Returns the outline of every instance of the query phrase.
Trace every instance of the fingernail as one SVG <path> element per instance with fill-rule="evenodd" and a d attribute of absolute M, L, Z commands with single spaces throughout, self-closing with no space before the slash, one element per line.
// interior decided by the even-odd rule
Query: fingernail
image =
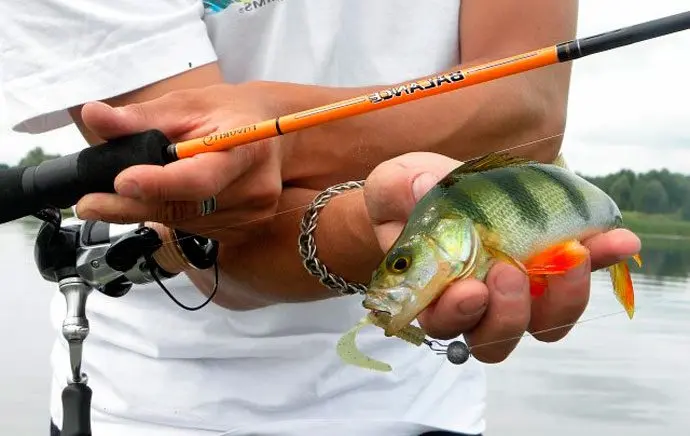
<path fill-rule="evenodd" d="M 432 174 L 427 172 L 428 173 L 423 173 L 417 176 L 413 182 L 412 188 L 415 201 L 419 201 L 439 180 L 439 178 Z"/>
<path fill-rule="evenodd" d="M 466 316 L 470 316 L 475 315 L 479 313 L 485 309 L 487 304 L 487 297 L 484 295 L 473 295 L 460 302 L 458 305 L 458 311 L 461 315 Z"/>
<path fill-rule="evenodd" d="M 505 265 L 496 266 L 502 268 L 496 276 L 494 284 L 498 292 L 508 296 L 516 296 L 523 293 L 528 281 L 526 275 L 518 270 L 517 268 Z"/>
<path fill-rule="evenodd" d="M 116 187 L 116 191 L 121 195 L 132 198 L 140 198 L 140 191 L 138 186 L 135 182 L 131 182 L 127 181 L 129 182 L 124 182 L 120 184 Z"/>

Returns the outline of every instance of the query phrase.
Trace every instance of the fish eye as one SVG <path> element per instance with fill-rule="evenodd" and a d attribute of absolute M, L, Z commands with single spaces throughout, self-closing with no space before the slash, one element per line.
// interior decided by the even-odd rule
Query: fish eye
<path fill-rule="evenodd" d="M 401 273 L 408 269 L 410 265 L 411 261 L 410 257 L 408 256 L 403 256 L 396 258 L 392 264 L 391 270 L 396 273 Z"/>

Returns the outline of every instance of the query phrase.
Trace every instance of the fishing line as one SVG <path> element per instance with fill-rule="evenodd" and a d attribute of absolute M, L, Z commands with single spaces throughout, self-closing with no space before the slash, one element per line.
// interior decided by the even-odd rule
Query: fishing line
<path fill-rule="evenodd" d="M 260 140 L 279 136 L 332 121 L 379 110 L 436 95 L 549 66 L 573 61 L 584 57 L 682 31 L 690 28 L 690 11 L 688 11 L 590 36 L 575 39 L 486 63 L 431 76 L 411 82 L 318 107 L 243 126 L 197 138 L 170 144 L 162 133 L 154 131 L 144 132 L 138 141 L 165 144 L 165 149 L 159 149 L 157 156 L 140 156 L 147 164 L 153 161 L 170 162 L 190 157 L 202 153 L 225 150 Z M 25 185 L 25 178 L 22 171 L 11 174 L 13 179 L 18 177 L 22 188 L 13 193 L 19 195 L 17 203 L 26 203 Z M 216 232 L 300 210 L 307 205 L 278 213 L 268 217 L 215 229 Z M 91 147 L 87 153 L 96 153 L 100 150 L 113 150 L 112 144 L 105 148 Z M 95 180 L 84 184 L 96 189 L 103 180 Z M 71 194 L 80 197 L 86 193 L 72 187 Z M 110 165 L 109 171 L 119 173 L 120 169 Z M 138 163 L 135 159 L 126 166 Z M 148 147 L 138 147 L 133 150 L 145 149 Z M 106 186 L 112 185 L 112 181 L 107 181 Z M 129 138 L 133 145 L 137 141 Z M 37 189 L 33 186 L 31 192 Z"/>
<path fill-rule="evenodd" d="M 626 314 L 625 310 L 620 310 L 620 311 L 603 314 L 581 320 L 571 323 L 569 323 L 558 326 L 531 332 L 527 332 L 522 335 L 516 336 L 515 337 L 481 343 L 469 346 L 470 350 L 483 347 L 520 339 L 531 336 L 540 335 L 538 334 L 546 333 L 564 328 L 586 323 L 592 321 L 617 315 Z"/>
<path fill-rule="evenodd" d="M 158 276 L 153 271 L 152 276 L 154 280 L 159 286 L 174 303 L 181 308 L 188 311 L 195 311 L 201 309 L 211 302 L 217 293 L 219 284 L 219 268 L 217 260 L 214 264 L 214 280 L 213 289 L 205 301 L 194 307 L 188 306 L 178 300 L 172 294 L 163 284 Z M 273 218 L 277 216 L 285 215 L 306 209 L 310 203 L 304 205 L 291 208 L 274 214 L 267 217 L 258 218 L 217 228 L 203 232 L 207 236 L 211 234 Z M 519 149 L 563 136 L 564 132 L 563 132 L 523 143 L 500 150 L 498 151 L 511 151 Z M 175 241 L 162 241 L 160 247 L 177 244 L 180 241 L 191 238 L 195 238 L 195 235 L 191 234 L 190 235 L 177 237 Z M 344 197 L 356 194 L 356 192 L 344 192 L 339 197 Z M 147 260 L 153 262 L 152 258 Z"/>
<path fill-rule="evenodd" d="M 140 164 L 163 165 L 203 153 L 226 150 L 261 140 L 276 137 L 307 128 L 441 94 L 556 64 L 562 64 L 585 57 L 690 29 L 690 11 L 672 15 L 598 34 L 570 40 L 486 63 L 434 74 L 430 76 L 325 105 L 188 140 L 172 143 L 161 131 L 154 129 L 113 139 L 75 153 L 43 162 L 37 166 L 23 166 L 0 171 L 0 184 L 3 194 L 0 210 L 0 222 L 5 222 L 33 214 L 47 207 L 71 207 L 88 193 L 113 192 L 114 179 L 126 168 Z"/>
<path fill-rule="evenodd" d="M 457 339 L 445 344 L 438 340 L 432 340 L 426 339 L 422 342 L 438 355 L 446 355 L 451 363 L 458 364 L 464 363 L 470 356 L 475 349 L 522 339 L 530 336 L 538 340 L 535 336 L 540 334 L 578 325 L 601 319 L 618 315 L 625 314 L 625 310 L 621 310 L 616 312 L 607 313 L 580 320 L 574 322 L 532 332 L 526 332 L 521 335 L 506 338 L 472 345 L 468 345 L 464 342 Z M 635 310 L 639 313 L 639 308 Z"/>
<path fill-rule="evenodd" d="M 204 236 L 247 225 L 274 218 L 277 216 L 285 215 L 303 210 L 310 206 L 308 202 L 307 204 L 293 207 L 266 217 L 256 218 L 254 219 L 216 228 L 208 231 L 204 230 Z M 564 132 L 552 135 L 520 144 L 496 151 L 497 152 L 503 152 L 512 151 L 526 147 L 563 136 Z M 350 192 L 345 192 L 339 195 L 340 199 L 348 196 L 357 194 L 357 192 L 352 191 Z M 194 238 L 194 235 L 190 235 L 177 238 L 178 241 L 190 238 Z M 163 245 L 170 244 L 175 244 L 175 241 L 168 241 L 163 243 Z M 472 159 L 480 157 L 480 156 L 465 159 L 468 161 Z"/>
<path fill-rule="evenodd" d="M 145 132 L 135 139 L 129 138 L 130 146 L 138 141 L 165 144 L 165 149 L 159 148 L 156 155 L 136 155 L 127 162 L 120 162 L 124 167 L 140 163 L 166 163 L 193 156 L 199 153 L 227 150 L 240 145 L 286 134 L 327 122 L 373 111 L 438 94 L 555 64 L 569 62 L 583 57 L 681 31 L 690 28 L 690 11 L 583 38 L 580 38 L 492 62 L 442 74 L 327 105 L 236 128 L 226 132 L 206 136 L 172 144 L 160 132 L 154 131 Z M 27 192 L 42 191 L 36 188 L 38 180 L 34 167 L 10 171 L 1 174 L 5 179 L 14 181 L 12 190 L 8 192 L 8 199 L 22 205 L 4 216 L 5 220 L 19 214 L 33 213 L 41 204 L 41 195 L 34 195 L 31 201 L 27 201 Z M 110 165 L 104 173 L 105 177 L 90 178 L 69 175 L 66 179 L 73 185 L 69 194 L 78 198 L 102 185 L 108 187 L 113 183 L 107 178 L 122 169 L 116 165 Z M 206 233 L 214 233 L 301 210 L 309 205 L 304 205 L 261 218 L 218 228 Z M 114 150 L 111 143 L 110 147 L 91 148 L 84 152 L 85 159 L 102 151 Z M 63 164 L 57 160 L 53 163 L 57 168 L 76 167 Z M 66 158 L 66 162 L 80 159 L 81 153 Z M 46 183 L 53 189 L 64 188 L 53 183 Z M 526 146 L 521 145 L 503 150 L 507 151 Z M 138 147 L 133 150 L 146 150 L 148 147 Z M 39 174 L 48 173 L 54 175 L 50 170 Z M 30 171 L 26 178 L 24 171 Z M 561 133 L 550 138 L 564 135 Z M 57 198 L 61 195 L 49 195 Z M 72 198 L 61 198 L 66 201 Z"/>
<path fill-rule="evenodd" d="M 156 274 L 153 274 L 153 278 L 159 286 L 176 305 L 185 310 L 194 311 L 201 309 L 211 302 L 217 293 L 219 285 L 219 269 L 217 259 L 214 263 L 214 280 L 213 289 L 205 301 L 194 307 L 187 306 L 174 297 L 170 291 L 164 286 Z M 274 214 L 267 217 L 258 218 L 213 229 L 208 231 L 204 231 L 204 235 L 207 236 L 211 234 L 273 218 L 277 216 L 285 215 L 306 209 L 310 203 L 304 205 L 291 208 Z M 511 151 L 563 136 L 564 132 L 552 135 L 506 148 L 499 151 Z M 183 240 L 196 237 L 191 233 L 189 236 L 181 236 L 176 238 L 176 241 L 162 241 L 160 247 L 176 244 Z M 356 192 L 343 192 L 339 197 L 344 197 L 356 194 Z"/>
<path fill-rule="evenodd" d="M 456 340 L 446 344 L 434 339 L 425 339 L 424 342 L 430 349 L 440 355 L 447 355 L 449 348 L 461 346 L 466 348 L 468 356 L 476 349 L 522 339 L 528 337 L 537 335 L 585 323 L 592 321 L 626 313 L 623 309 L 619 311 L 608 313 L 577 321 L 532 332 L 526 332 L 522 335 L 476 344 L 469 346 L 463 342 Z M 214 267 L 215 279 L 212 292 L 208 298 L 202 303 L 195 307 L 190 307 L 185 305 L 175 298 L 169 290 L 163 286 L 156 275 L 154 279 L 168 296 L 172 299 L 174 303 L 186 310 L 192 311 L 201 309 L 211 302 L 218 290 L 219 281 L 218 272 L 218 265 L 216 261 Z M 269 216 L 246 221 L 225 226 L 203 232 L 207 235 L 229 229 L 235 228 L 295 212 L 308 208 L 308 204 L 287 209 Z M 565 132 L 556 134 L 533 140 L 500 150 L 504 152 L 516 150 L 563 136 Z M 356 194 L 356 192 L 346 192 L 339 195 L 343 197 Z M 194 237 L 193 236 L 183 236 L 179 238 L 180 240 Z M 162 244 L 175 244 L 174 240 Z M 471 158 L 465 160 L 471 160 Z"/>

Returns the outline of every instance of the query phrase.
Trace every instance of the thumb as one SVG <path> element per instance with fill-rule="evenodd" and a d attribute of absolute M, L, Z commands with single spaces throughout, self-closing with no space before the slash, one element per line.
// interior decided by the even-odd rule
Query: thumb
<path fill-rule="evenodd" d="M 461 162 L 439 154 L 427 152 L 415 152 L 405 154 L 384 162 L 375 168 L 365 182 L 364 193 L 365 203 L 380 246 L 383 251 L 387 251 L 401 233 L 410 214 L 416 204 L 438 181 L 455 168 L 461 164 Z"/>
<path fill-rule="evenodd" d="M 423 172 L 415 177 L 412 183 L 412 193 L 415 203 L 417 202 L 428 193 L 429 190 L 440 180 L 442 176 L 429 172 Z"/>
<path fill-rule="evenodd" d="M 392 221 L 406 221 L 409 215 L 416 204 L 435 184 L 451 171 L 463 163 L 440 154 L 428 152 L 412 152 L 393 158 L 378 165 L 370 174 L 365 183 L 364 195 L 367 208 L 373 224 L 377 225 Z"/>

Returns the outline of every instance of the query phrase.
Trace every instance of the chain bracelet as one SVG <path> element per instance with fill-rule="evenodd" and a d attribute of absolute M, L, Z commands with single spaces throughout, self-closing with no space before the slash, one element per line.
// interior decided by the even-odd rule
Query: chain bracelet
<path fill-rule="evenodd" d="M 300 234 L 298 240 L 299 252 L 303 260 L 303 264 L 306 270 L 313 276 L 319 278 L 320 283 L 329 288 L 336 291 L 342 295 L 364 294 L 367 289 L 364 284 L 348 282 L 343 278 L 328 271 L 327 267 L 317 258 L 317 249 L 315 239 L 313 235 L 317 225 L 319 211 L 325 206 L 331 198 L 347 190 L 360 188 L 364 187 L 364 180 L 359 181 L 351 181 L 337 184 L 328 188 L 317 195 L 306 210 L 300 225 Z"/>

